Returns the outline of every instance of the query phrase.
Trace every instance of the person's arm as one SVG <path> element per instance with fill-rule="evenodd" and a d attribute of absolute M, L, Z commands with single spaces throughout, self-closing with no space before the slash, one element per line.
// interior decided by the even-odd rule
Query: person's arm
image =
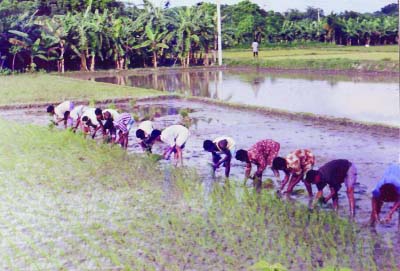
<path fill-rule="evenodd" d="M 232 156 L 232 155 L 229 149 L 223 149 L 222 151 L 225 155 L 225 157 L 217 162 L 214 166 L 216 167 L 214 168 L 218 168 L 220 165 L 229 160 L 231 160 Z"/>
<path fill-rule="evenodd" d="M 245 175 L 244 181 L 244 185 L 246 184 L 247 180 L 250 176 L 251 170 L 251 162 L 246 162 Z"/>
<path fill-rule="evenodd" d="M 302 180 L 303 174 L 298 175 L 294 174 L 291 175 L 293 176 L 291 176 L 287 190 L 284 192 L 289 194 L 293 192 L 294 187 Z"/>
<path fill-rule="evenodd" d="M 290 173 L 288 170 L 286 170 L 284 171 L 285 175 L 284 179 L 282 181 L 280 189 L 282 191 L 288 182 L 289 181 Z"/>
<path fill-rule="evenodd" d="M 349 206 L 350 216 L 353 217 L 355 216 L 355 204 L 354 193 L 354 189 L 353 187 L 349 187 L 348 189 L 347 187 L 347 195 L 349 203 Z"/>
<path fill-rule="evenodd" d="M 378 201 L 376 197 L 372 197 L 371 203 L 372 207 L 370 222 L 370 223 L 372 226 L 375 225 L 376 221 L 379 221 L 379 214 Z"/>
<path fill-rule="evenodd" d="M 181 165 L 182 167 L 183 165 L 182 149 L 179 146 L 175 146 L 176 152 L 176 162 L 175 164 L 177 167 L 178 163 L 178 161 Z"/>
<path fill-rule="evenodd" d="M 78 117 L 75 127 L 73 127 L 73 132 L 77 132 L 76 131 L 81 122 L 80 117 Z"/>
<path fill-rule="evenodd" d="M 325 202 L 327 202 L 337 193 L 335 189 L 332 187 L 330 187 L 330 189 L 331 193 L 326 197 L 324 199 Z"/>
<path fill-rule="evenodd" d="M 384 222 L 389 222 L 392 218 L 393 215 L 396 210 L 400 208 L 400 201 L 397 201 L 391 209 L 387 215 L 384 220 Z"/>
<path fill-rule="evenodd" d="M 308 193 L 309 197 L 311 198 L 313 197 L 312 186 L 310 183 L 304 181 L 304 184 Z"/>
<path fill-rule="evenodd" d="M 165 160 L 169 160 L 170 156 L 171 153 L 174 148 L 174 146 L 168 146 L 168 148 L 164 151 L 163 155 Z"/>

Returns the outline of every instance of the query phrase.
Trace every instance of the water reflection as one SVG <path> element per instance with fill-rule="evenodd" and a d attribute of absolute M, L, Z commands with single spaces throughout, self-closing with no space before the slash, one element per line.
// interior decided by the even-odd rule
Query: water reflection
<path fill-rule="evenodd" d="M 140 75 L 123 75 L 95 77 L 95 81 L 146 88 L 152 88 L 164 91 L 211 98 L 230 102 L 267 107 L 295 112 L 303 112 L 370 122 L 400 126 L 399 117 L 399 89 L 398 80 L 391 77 L 365 77 L 358 75 L 351 77 L 328 75 L 312 75 L 274 74 L 263 72 L 239 71 L 192 70 L 190 71 L 178 71 L 158 72 Z"/>

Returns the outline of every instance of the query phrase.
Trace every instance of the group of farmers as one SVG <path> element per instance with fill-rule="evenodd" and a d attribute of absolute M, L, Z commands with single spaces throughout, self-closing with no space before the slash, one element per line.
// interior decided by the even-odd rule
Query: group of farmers
<path fill-rule="evenodd" d="M 208 139 L 203 142 L 204 150 L 212 153 L 212 165 L 214 173 L 221 166 L 225 167 L 225 176 L 229 177 L 232 158 L 234 154 L 236 159 L 246 163 L 245 174 L 245 183 L 248 178 L 253 179 L 253 184 L 258 192 L 262 186 L 262 176 L 265 169 L 270 167 L 275 177 L 279 180 L 279 171 L 283 171 L 285 176 L 280 183 L 279 193 L 292 193 L 294 188 L 299 182 L 303 181 L 309 195 L 313 196 L 312 187 L 313 183 L 317 187 L 316 202 L 326 203 L 332 198 L 334 208 L 338 209 L 338 192 L 344 183 L 349 203 L 350 216 L 355 216 L 354 186 L 357 180 L 357 168 L 353 162 L 345 159 L 339 159 L 333 160 L 321 166 L 318 170 L 314 170 L 315 156 L 310 150 L 304 149 L 295 150 L 284 157 L 278 156 L 281 144 L 270 139 L 261 140 L 246 150 L 242 149 L 235 151 L 235 141 L 231 137 L 222 136 L 212 140 Z M 47 112 L 53 116 L 55 124 L 63 123 L 66 129 L 69 125 L 74 131 L 80 127 L 84 134 L 91 134 L 94 139 L 98 130 L 102 131 L 103 135 L 110 139 L 111 143 L 117 143 L 126 149 L 128 145 L 129 132 L 133 126 L 134 121 L 129 113 L 120 113 L 112 109 L 93 108 L 81 105 L 75 107 L 72 101 L 66 101 L 56 106 L 48 105 Z M 154 129 L 152 121 L 146 120 L 139 124 L 136 131 L 136 135 L 143 150 L 150 153 L 156 141 L 166 143 L 168 147 L 163 154 L 164 159 L 169 159 L 173 152 L 176 164 L 183 164 L 182 152 L 189 137 L 189 131 L 184 125 L 171 125 L 162 130 Z M 396 210 L 400 209 L 400 164 L 393 164 L 388 167 L 382 178 L 377 184 L 372 193 L 372 202 L 371 223 L 375 224 L 379 219 L 379 214 L 384 202 L 395 202 L 383 221 L 390 221 Z M 329 196 L 323 197 L 323 190 L 327 185 L 330 190 Z M 252 163 L 257 167 L 255 173 L 251 175 Z"/>

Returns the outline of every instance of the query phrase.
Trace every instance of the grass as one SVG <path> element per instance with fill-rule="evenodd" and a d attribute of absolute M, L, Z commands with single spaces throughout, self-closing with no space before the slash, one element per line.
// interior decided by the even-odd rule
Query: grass
<path fill-rule="evenodd" d="M 277 68 L 296 69 L 313 69 L 352 70 L 375 71 L 384 71 L 399 72 L 399 55 L 397 46 L 357 47 L 315 48 L 273 49 L 260 49 L 258 60 L 254 60 L 250 48 L 246 51 L 240 50 L 226 50 L 223 55 L 225 64 L 236 66 L 253 66 Z"/>
<path fill-rule="evenodd" d="M 255 270 L 269 270 L 268 263 L 283 270 L 318 270 L 324 268 L 348 267 L 359 270 L 395 269 L 395 243 L 383 252 L 376 250 L 379 241 L 374 236 L 330 212 L 315 210 L 311 212 L 303 205 L 282 200 L 267 191 L 258 194 L 233 182 L 213 185 L 211 193 L 207 194 L 196 172 L 188 168 L 176 169 L 160 165 L 140 155 L 128 154 L 120 149 L 88 140 L 67 131 L 51 130 L 45 127 L 23 126 L 0 120 L 0 128 L 2 135 L 1 153 L 7 153 L 7 157 L 0 158 L 0 192 L 2 203 L 0 207 L 0 234 L 2 238 L 0 249 L 0 269 L 5 270 L 70 270 L 108 269 L 115 270 L 248 270 L 253 266 Z"/>
<path fill-rule="evenodd" d="M 96 82 L 86 81 L 59 76 L 46 74 L 36 74 L 29 74 L 10 76 L 0 76 L 0 105 L 47 102 L 53 101 L 74 100 L 100 100 L 120 98 L 133 97 L 135 98 L 153 95 L 162 95 L 162 92 L 154 90 L 140 88 L 128 87 Z"/>

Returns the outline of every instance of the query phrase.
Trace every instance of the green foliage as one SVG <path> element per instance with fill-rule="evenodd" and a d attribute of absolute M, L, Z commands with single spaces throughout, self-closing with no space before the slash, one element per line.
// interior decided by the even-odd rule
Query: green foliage
<path fill-rule="evenodd" d="M 280 264 L 271 264 L 265 261 L 261 260 L 249 268 L 249 270 L 258 271 L 287 271 L 287 269 Z"/>
<path fill-rule="evenodd" d="M 167 63 L 180 63 L 184 67 L 196 64 L 210 65 L 214 59 L 209 56 L 212 50 L 216 50 L 216 5 L 207 3 L 200 3 L 196 6 L 168 8 L 154 5 L 151 1 L 145 1 L 143 6 L 124 6 L 121 1 L 109 0 L 94 1 L 90 0 L 80 1 L 75 0 L 65 1 L 26 1 L 6 0 L 0 2 L 0 41 L 3 45 L 0 49 L 1 56 L 6 55 L 5 66 L 12 69 L 25 70 L 27 65 L 29 71 L 57 66 L 58 72 L 64 72 L 64 65 L 68 66 L 73 59 L 80 58 L 80 69 L 85 71 L 113 63 L 118 70 L 141 65 L 147 66 L 151 59 L 154 68 Z M 293 9 L 283 13 L 268 11 L 248 0 L 244 0 L 232 5 L 222 5 L 223 48 L 249 48 L 252 40 L 256 38 L 262 47 L 275 46 L 283 47 L 295 43 L 318 43 L 322 47 L 326 43 L 345 45 L 381 45 L 397 43 L 398 18 L 395 4 L 384 6 L 382 10 L 373 14 L 363 14 L 351 11 L 325 16 L 323 10 L 315 7 L 308 7 L 305 12 Z M 14 47 L 20 47 L 18 53 Z"/>

